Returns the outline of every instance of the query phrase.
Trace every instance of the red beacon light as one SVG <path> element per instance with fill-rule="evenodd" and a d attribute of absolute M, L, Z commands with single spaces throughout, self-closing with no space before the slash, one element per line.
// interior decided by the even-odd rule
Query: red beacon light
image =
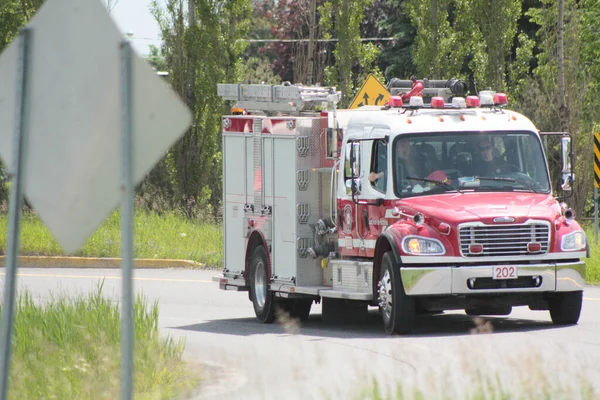
<path fill-rule="evenodd" d="M 505 93 L 495 93 L 493 97 L 493 101 L 496 106 L 505 105 L 508 103 L 507 96 Z"/>
<path fill-rule="evenodd" d="M 466 106 L 470 108 L 475 107 L 479 107 L 480 105 L 480 100 L 478 96 L 467 96 L 466 101 Z"/>
<path fill-rule="evenodd" d="M 395 108 L 399 108 L 403 107 L 403 101 L 401 96 L 390 96 L 388 103 L 390 107 Z"/>
<path fill-rule="evenodd" d="M 441 97 L 432 97 L 431 100 L 431 107 L 434 108 L 442 109 L 445 107 L 445 103 L 443 98 Z"/>

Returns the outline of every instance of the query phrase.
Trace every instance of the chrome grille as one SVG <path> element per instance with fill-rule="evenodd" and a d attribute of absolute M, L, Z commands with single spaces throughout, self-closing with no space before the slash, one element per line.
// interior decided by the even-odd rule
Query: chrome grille
<path fill-rule="evenodd" d="M 528 255 L 527 245 L 531 242 L 537 242 L 541 244 L 541 251 L 533 254 L 543 254 L 548 252 L 550 232 L 550 224 L 542 222 L 533 223 L 520 225 L 494 225 L 472 224 L 459 226 L 459 236 L 461 255 L 468 257 L 495 256 L 511 256 Z M 474 254 L 470 254 L 469 248 L 471 244 L 479 244 L 483 246 L 483 253 Z"/>

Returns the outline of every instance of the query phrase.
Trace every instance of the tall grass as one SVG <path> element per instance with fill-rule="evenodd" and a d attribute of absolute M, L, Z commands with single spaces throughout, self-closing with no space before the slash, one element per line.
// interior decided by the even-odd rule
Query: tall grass
<path fill-rule="evenodd" d="M 588 237 L 588 242 L 590 249 L 590 257 L 586 259 L 587 274 L 586 278 L 586 282 L 592 284 L 600 284 L 600 246 L 596 242 L 593 227 L 591 227 L 586 229 L 586 233 Z"/>
<path fill-rule="evenodd" d="M 511 340 L 511 351 L 501 352 L 496 351 L 503 341 L 488 334 L 477 334 L 452 344 L 454 351 L 450 349 L 441 351 L 445 356 L 437 357 L 434 362 L 419 366 L 413 373 L 407 370 L 402 371 L 387 379 L 367 374 L 358 380 L 365 382 L 358 391 L 357 400 L 423 400 L 427 399 L 446 400 L 535 400 L 539 399 L 574 400 L 594 400 L 600 398 L 600 388 L 599 384 L 600 369 L 594 360 L 583 357 L 581 353 L 566 351 L 567 345 L 560 351 L 549 350 L 548 346 L 541 347 L 522 337 L 519 345 Z M 405 351 L 404 356 L 407 360 L 411 358 Z M 552 347 L 558 346 L 551 339 Z M 418 349 L 416 359 L 420 358 Z"/>
<path fill-rule="evenodd" d="M 218 224 L 190 220 L 180 217 L 173 212 L 160 215 L 137 210 L 134 220 L 134 257 L 138 258 L 173 259 L 182 259 L 191 260 L 215 267 L 222 267 L 223 261 L 222 227 Z M 26 255 L 59 256 L 66 255 L 48 229 L 35 213 L 29 212 L 23 215 L 22 222 L 21 244 L 20 255 Z M 101 257 L 120 257 L 121 238 L 120 231 L 120 213 L 116 210 L 98 229 L 74 255 L 78 256 Z M 6 249 L 7 223 L 7 215 L 3 214 L 0 217 L 0 249 Z"/>
<path fill-rule="evenodd" d="M 73 298 L 55 296 L 44 305 L 36 304 L 28 292 L 21 294 L 16 307 L 13 346 L 13 356 L 10 374 L 9 398 L 21 399 L 115 399 L 119 397 L 120 383 L 120 316 L 119 305 L 102 296 L 102 285 L 90 295 Z M 169 337 L 163 338 L 159 336 L 157 302 L 149 306 L 139 294 L 134 305 L 135 342 L 134 361 L 134 394 L 136 399 L 170 399 L 184 394 L 199 383 L 198 377 L 191 375 L 181 359 L 184 347 L 183 342 L 177 342 Z"/>

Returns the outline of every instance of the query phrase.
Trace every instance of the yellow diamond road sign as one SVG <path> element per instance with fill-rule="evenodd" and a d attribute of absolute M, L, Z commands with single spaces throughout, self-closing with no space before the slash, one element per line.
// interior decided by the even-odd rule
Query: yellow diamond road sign
<path fill-rule="evenodd" d="M 368 105 L 372 105 L 383 106 L 388 101 L 390 94 L 384 85 L 376 78 L 372 75 L 369 75 L 357 95 L 356 95 L 349 108 L 356 108 Z"/>

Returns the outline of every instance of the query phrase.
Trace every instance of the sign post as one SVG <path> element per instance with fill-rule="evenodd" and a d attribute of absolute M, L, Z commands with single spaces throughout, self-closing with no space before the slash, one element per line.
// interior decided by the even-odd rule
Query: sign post
<path fill-rule="evenodd" d="M 134 364 L 133 360 L 134 336 L 133 313 L 133 212 L 134 205 L 133 200 L 134 195 L 133 184 L 133 159 L 134 155 L 132 150 L 133 116 L 134 107 L 132 95 L 133 76 L 132 65 L 133 51 L 129 42 L 125 40 L 121 43 L 121 105 L 122 109 L 121 120 L 122 149 L 121 156 L 122 180 L 123 192 L 121 202 L 121 219 L 122 287 L 121 326 L 121 399 L 133 399 L 133 374 Z"/>
<path fill-rule="evenodd" d="M 13 161 L 10 167 L 11 184 L 10 188 L 8 234 L 7 241 L 7 256 L 4 297 L 2 312 L 0 360 L 0 398 L 4 400 L 8 398 L 8 389 L 10 365 L 12 350 L 12 333 L 14 317 L 17 259 L 19 254 L 21 225 L 21 207 L 23 199 L 24 161 L 26 155 L 28 106 L 29 48 L 31 34 L 30 30 L 26 28 L 19 31 L 18 40 L 17 80 L 15 102 L 15 120 L 13 142 Z"/>
<path fill-rule="evenodd" d="M 600 186 L 600 133 L 595 133 L 594 136 L 594 229 L 595 243 L 598 244 L 598 189 Z"/>
<path fill-rule="evenodd" d="M 0 55 L 0 155 L 6 166 L 12 166 L 11 174 L 9 229 L 7 252 L 7 266 L 2 314 L 0 360 L 0 400 L 7 399 L 14 305 L 16 296 L 15 283 L 20 234 L 21 204 L 24 195 L 65 251 L 70 254 L 79 249 L 113 210 L 121 203 L 122 269 L 121 335 L 121 398 L 125 400 L 133 398 L 133 352 L 134 348 L 133 309 L 133 196 L 134 188 L 191 124 L 191 113 L 180 98 L 150 67 L 146 61 L 136 55 L 117 28 L 101 1 L 61 0 L 46 0 L 14 43 L 9 44 Z"/>

